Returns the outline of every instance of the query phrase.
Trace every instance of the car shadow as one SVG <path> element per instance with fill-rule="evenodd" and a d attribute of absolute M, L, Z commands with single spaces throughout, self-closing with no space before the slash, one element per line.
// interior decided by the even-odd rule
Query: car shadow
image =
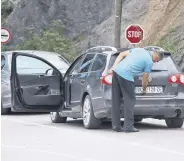
<path fill-rule="evenodd" d="M 40 112 L 10 112 L 10 113 L 6 115 L 1 115 L 4 116 L 19 116 L 32 115 L 41 115 L 50 114 L 48 113 L 44 112 L 46 113 Z"/>
<path fill-rule="evenodd" d="M 145 131 L 150 130 L 165 130 L 163 131 L 168 130 L 176 130 L 178 129 L 171 129 L 167 128 L 167 126 L 166 125 L 162 125 L 154 123 L 151 123 L 142 122 L 138 123 L 135 123 L 135 127 L 139 129 L 140 130 L 144 130 L 142 131 L 147 130 Z M 62 126 L 76 128 L 84 128 L 83 125 L 82 120 L 70 120 L 68 121 L 64 124 L 60 125 Z M 111 128 L 111 122 L 109 121 L 105 121 L 107 122 L 103 122 L 101 125 L 100 129 L 93 129 L 96 130 L 100 130 L 107 131 L 111 130 L 112 126 Z M 123 126 L 124 121 L 121 122 L 122 126 Z M 179 130 L 184 130 L 184 129 L 182 129 L 180 128 Z"/>

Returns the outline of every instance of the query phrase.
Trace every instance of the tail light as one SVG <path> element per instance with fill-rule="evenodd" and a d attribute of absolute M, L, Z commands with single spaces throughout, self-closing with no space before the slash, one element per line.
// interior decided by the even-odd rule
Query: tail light
<path fill-rule="evenodd" d="M 169 83 L 174 83 L 184 85 L 184 74 L 174 74 L 176 75 L 171 75 L 168 80 Z"/>
<path fill-rule="evenodd" d="M 101 78 L 101 84 L 112 85 L 112 74 L 108 74 L 103 76 Z"/>

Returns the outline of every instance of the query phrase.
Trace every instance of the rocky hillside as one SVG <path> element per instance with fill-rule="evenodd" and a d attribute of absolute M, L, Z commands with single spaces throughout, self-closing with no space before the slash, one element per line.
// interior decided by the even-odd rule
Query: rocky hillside
<path fill-rule="evenodd" d="M 12 43 L 18 43 L 22 38 L 26 37 L 26 32 L 29 31 L 35 32 L 39 34 L 45 29 L 49 28 L 52 24 L 53 21 L 61 21 L 62 26 L 65 30 L 65 36 L 73 38 L 79 36 L 82 34 L 85 35 L 89 34 L 95 26 L 100 24 L 108 18 L 112 13 L 112 0 L 54 0 L 22 0 L 18 2 L 15 8 L 11 14 L 7 19 L 6 24 L 11 29 L 13 34 L 13 38 Z"/>
<path fill-rule="evenodd" d="M 39 0 L 14 0 L 14 8 L 10 15 L 6 19 L 4 26 L 10 28 L 13 35 L 13 38 L 10 45 L 17 45 L 22 41 L 26 41 L 30 32 L 41 35 L 43 31 L 51 27 L 53 21 L 59 21 L 61 26 L 64 30 L 64 36 L 73 40 L 80 51 L 92 46 L 99 45 L 113 45 L 114 13 L 114 0 Z M 145 32 L 143 42 L 136 46 L 153 45 L 158 45 L 171 52 L 175 55 L 177 61 L 184 71 L 184 0 L 124 0 L 123 5 L 121 45 L 123 47 L 131 46 L 126 40 L 124 36 L 124 32 L 128 25 L 133 24 L 140 24 Z"/>

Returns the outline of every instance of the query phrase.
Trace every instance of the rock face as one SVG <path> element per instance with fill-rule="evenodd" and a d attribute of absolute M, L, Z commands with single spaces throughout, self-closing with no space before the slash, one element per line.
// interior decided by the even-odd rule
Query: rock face
<path fill-rule="evenodd" d="M 21 0 L 17 5 L 12 14 L 8 17 L 7 22 L 7 26 L 12 30 L 13 38 L 12 42 L 13 44 L 17 43 L 21 39 L 26 37 L 27 30 L 38 33 L 39 34 L 45 29 L 50 27 L 52 21 L 57 20 L 61 21 L 63 26 L 66 30 L 65 32 L 66 36 L 71 37 L 75 37 L 82 34 L 86 35 L 90 33 L 95 26 L 100 24 L 108 18 L 112 14 L 113 6 L 112 0 L 55 0 Z"/>
<path fill-rule="evenodd" d="M 13 35 L 12 44 L 18 44 L 22 39 L 26 39 L 28 31 L 30 31 L 39 34 L 45 29 L 50 27 L 53 20 L 62 21 L 62 27 L 65 28 L 65 34 L 67 37 L 74 38 L 82 35 L 85 39 L 78 43 L 82 51 L 92 46 L 101 45 L 114 45 L 113 41 L 114 39 L 113 35 L 114 31 L 114 8 L 115 4 L 113 0 L 15 0 L 16 6 L 12 14 L 8 17 L 6 25 L 10 28 Z M 121 46 L 126 47 L 131 46 L 124 37 L 124 32 L 128 25 L 135 24 L 140 24 L 145 31 L 144 40 L 139 46 L 157 44 L 165 36 L 166 46 L 173 43 L 178 54 L 175 58 L 179 65 L 184 70 L 184 4 L 184 0 L 124 0 L 123 4 L 122 25 Z"/>
<path fill-rule="evenodd" d="M 16 8 L 16 5 L 21 1 L 19 0 L 10 0 L 15 6 Z"/>

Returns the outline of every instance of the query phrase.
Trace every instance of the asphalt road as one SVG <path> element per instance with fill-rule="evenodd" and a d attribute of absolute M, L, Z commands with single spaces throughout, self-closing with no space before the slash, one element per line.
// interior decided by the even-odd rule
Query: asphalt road
<path fill-rule="evenodd" d="M 140 129 L 139 133 L 126 134 L 124 133 L 117 133 L 112 131 L 110 122 L 103 124 L 101 129 L 95 130 L 88 130 L 84 129 L 81 120 L 70 120 L 64 124 L 52 124 L 48 114 L 14 114 L 7 116 L 2 116 L 1 120 L 2 132 L 2 151 L 1 149 L 2 157 L 2 161 L 165 161 L 184 161 L 184 127 L 181 129 L 168 129 L 163 121 L 149 119 L 145 120 L 141 123 L 136 124 L 136 127 Z"/>

